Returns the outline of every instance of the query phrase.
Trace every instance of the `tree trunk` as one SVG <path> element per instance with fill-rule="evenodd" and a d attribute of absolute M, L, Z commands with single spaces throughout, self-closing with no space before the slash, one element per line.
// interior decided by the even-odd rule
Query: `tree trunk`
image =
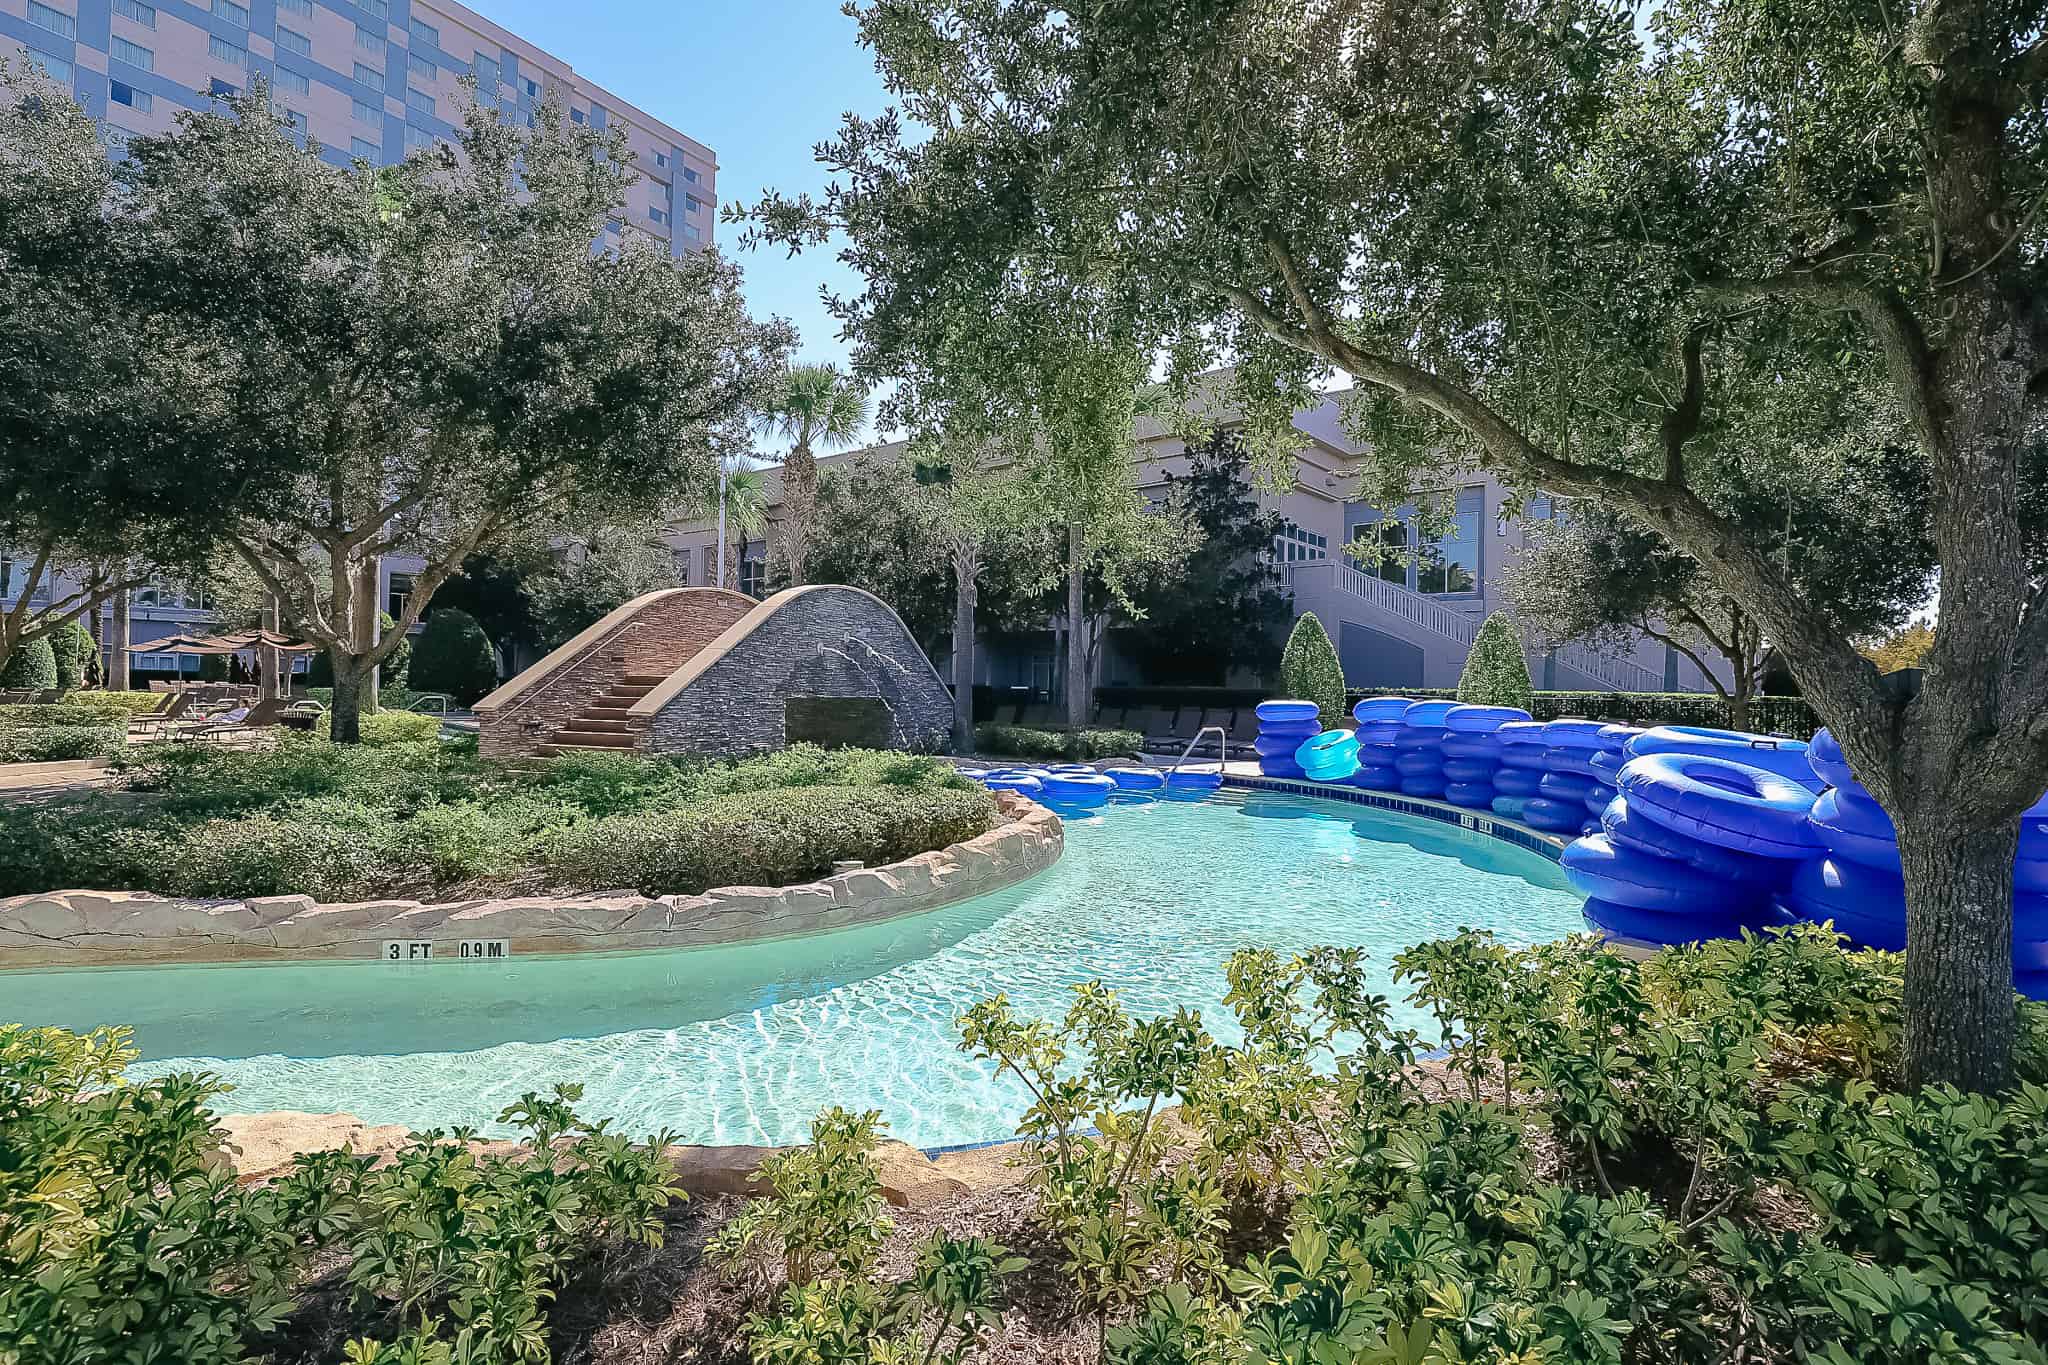
<path fill-rule="evenodd" d="M 2016 1028 L 2012 957 L 2013 929 L 2013 869 L 2018 840 L 2017 822 L 1988 830 L 1969 830 L 1940 816 L 1951 803 L 1919 800 L 1898 824 L 1907 903 L 1907 955 L 1903 990 L 1905 1079 L 1911 1088 L 1940 1081 L 1968 1091 L 1999 1093 L 2012 1082 L 2011 1056 Z"/>
<path fill-rule="evenodd" d="M 131 641 L 131 603 L 129 590 L 123 589 L 114 594 L 109 629 L 109 689 L 115 691 L 124 692 L 131 689 L 131 656 L 128 651 Z"/>
<path fill-rule="evenodd" d="M 953 555 L 956 596 L 952 649 L 952 678 L 954 686 L 953 740 L 955 754 L 973 754 L 975 745 L 973 700 L 975 665 L 978 556 L 973 548 L 961 547 Z"/>
<path fill-rule="evenodd" d="M 377 709 L 377 673 L 366 657 L 376 648 L 378 629 L 378 566 L 375 558 L 349 562 L 341 568 L 348 606 L 342 623 L 346 644 L 329 646 L 334 682 L 329 735 L 335 743 L 352 744 L 360 741 L 360 714 Z"/>
<path fill-rule="evenodd" d="M 279 673 L 285 665 L 285 656 L 276 648 L 262 648 L 257 653 L 262 678 L 260 695 L 262 699 L 278 699 L 288 694 Z M 278 602 L 274 596 L 267 599 L 261 620 L 263 629 L 273 633 L 281 633 L 281 615 Z"/>
<path fill-rule="evenodd" d="M 361 604 L 356 612 L 358 652 L 364 654 L 372 652 L 381 641 L 382 586 L 381 557 L 373 555 L 362 561 L 356 583 L 356 590 L 361 596 Z M 376 713 L 381 705 L 381 663 L 367 667 L 362 694 L 362 711 Z"/>
<path fill-rule="evenodd" d="M 807 552 L 814 530 L 818 477 L 817 461 L 806 445 L 800 443 L 788 454 L 783 467 L 784 557 L 789 569 L 791 587 L 806 584 Z"/>
<path fill-rule="evenodd" d="M 1067 624 L 1065 708 L 1067 728 L 1077 731 L 1086 727 L 1090 712 L 1091 689 L 1089 685 L 1087 652 L 1085 646 L 1085 570 L 1083 532 L 1079 522 L 1068 525 Z"/>
<path fill-rule="evenodd" d="M 1729 729 L 1747 733 L 1751 727 L 1751 706 L 1755 685 L 1755 671 L 1749 658 L 1738 651 L 1729 655 L 1732 683 L 1727 697 L 1729 713 Z"/>
<path fill-rule="evenodd" d="M 368 672 L 357 655 L 331 647 L 329 653 L 334 679 L 332 702 L 330 709 L 330 737 L 336 744 L 354 744 L 360 742 L 360 716 L 363 709 L 365 683 Z"/>

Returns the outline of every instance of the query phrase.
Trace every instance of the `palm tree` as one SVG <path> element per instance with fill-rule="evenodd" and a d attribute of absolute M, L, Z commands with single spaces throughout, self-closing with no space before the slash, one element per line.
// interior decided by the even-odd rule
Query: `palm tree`
<path fill-rule="evenodd" d="M 844 447 L 858 440 L 868 421 L 867 391 L 829 365 L 791 365 L 784 379 L 781 393 L 759 425 L 765 433 L 790 441 L 793 446 L 783 465 L 783 501 L 785 516 L 783 552 L 793 586 L 804 584 L 807 550 L 814 530 L 818 481 L 814 445 Z"/>
<path fill-rule="evenodd" d="M 719 488 L 711 499 L 711 510 L 721 513 L 725 532 L 723 543 L 724 562 L 720 566 L 720 585 L 738 589 L 739 569 L 746 541 L 765 534 L 768 522 L 766 482 L 762 473 L 755 469 L 727 469 L 722 472 Z"/>

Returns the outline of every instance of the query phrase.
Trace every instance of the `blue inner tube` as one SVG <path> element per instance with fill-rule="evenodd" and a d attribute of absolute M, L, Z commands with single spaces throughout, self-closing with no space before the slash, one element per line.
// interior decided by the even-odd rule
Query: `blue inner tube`
<path fill-rule="evenodd" d="M 1393 766 L 1405 776 L 1433 775 L 1441 779 L 1444 773 L 1442 757 L 1436 753 L 1423 751 L 1402 751 L 1396 755 Z"/>
<path fill-rule="evenodd" d="M 1261 722 L 1288 722 L 1315 721 L 1319 715 L 1319 708 L 1314 701 L 1294 699 L 1275 699 L 1261 702 L 1253 709 Z"/>
<path fill-rule="evenodd" d="M 1811 807 L 1810 822 L 1820 843 L 1838 858 L 1897 875 L 1902 871 L 1893 822 L 1880 806 L 1873 801 L 1846 788 L 1835 788 L 1821 794 Z"/>
<path fill-rule="evenodd" d="M 1646 854 L 1684 862 L 1715 878 L 1773 885 L 1784 882 L 1793 867 L 1787 860 L 1766 858 L 1722 848 L 1656 824 L 1631 811 L 1626 797 L 1617 796 L 1602 811 L 1601 823 L 1611 842 Z"/>
<path fill-rule="evenodd" d="M 1846 787 L 1858 785 L 1848 763 L 1837 742 L 1828 729 L 1824 728 L 1816 733 L 1810 743 L 1806 757 L 1809 765 L 1816 777 L 1829 786 Z"/>
<path fill-rule="evenodd" d="M 1165 774 L 1155 769 L 1131 767 L 1111 767 L 1104 772 L 1120 789 L 1136 791 L 1155 790 L 1164 786 L 1166 782 Z"/>
<path fill-rule="evenodd" d="M 1408 795 L 1433 799 L 1443 797 L 1446 785 L 1440 772 L 1419 774 L 1404 774 L 1400 786 L 1401 791 Z"/>
<path fill-rule="evenodd" d="M 1387 765 L 1371 764 L 1361 766 L 1351 779 L 1353 784 L 1360 787 L 1384 791 L 1399 790 L 1403 777 L 1396 768 Z"/>
<path fill-rule="evenodd" d="M 1497 793 L 1489 782 L 1447 781 L 1444 788 L 1444 799 L 1449 803 L 1473 809 L 1490 809 Z"/>
<path fill-rule="evenodd" d="M 1498 763 L 1505 747 L 1491 735 L 1449 732 L 1443 740 L 1440 747 L 1446 757 L 1486 761 L 1490 765 Z"/>
<path fill-rule="evenodd" d="M 1523 818 L 1526 798 L 1508 795 L 1496 795 L 1491 807 L 1495 813 L 1510 819 L 1519 820 Z"/>
<path fill-rule="evenodd" d="M 1548 831 L 1577 833 L 1584 821 L 1583 805 L 1575 801 L 1568 802 L 1541 796 L 1525 800 L 1521 819 L 1531 826 Z"/>
<path fill-rule="evenodd" d="M 1671 726 L 1653 728 L 1629 740 L 1626 751 L 1631 758 L 1662 754 L 1691 755 L 1720 758 L 1778 774 L 1817 792 L 1823 784 L 1816 776 L 1808 757 L 1809 745 L 1800 741 L 1701 727 Z"/>
<path fill-rule="evenodd" d="M 1666 945 L 1689 944 L 1716 938 L 1738 938 L 1745 927 L 1755 927 L 1769 916 L 1763 912 L 1746 915 L 1673 915 L 1608 902 L 1595 898 L 1587 901 L 1583 911 L 1588 921 L 1605 932 L 1619 938 Z"/>
<path fill-rule="evenodd" d="M 1627 761 L 1626 755 L 1619 749 L 1604 749 L 1594 752 L 1587 760 L 1588 770 L 1607 785 L 1613 785 L 1620 769 Z"/>
<path fill-rule="evenodd" d="M 1462 758 L 1445 757 L 1441 767 L 1447 781 L 1458 783 L 1485 783 L 1490 785 L 1498 765 L 1490 761 Z"/>
<path fill-rule="evenodd" d="M 1834 921 L 1837 930 L 1859 946 L 1902 952 L 1905 945 L 1905 909 L 1902 883 L 1898 879 L 1855 863 L 1821 856 L 1799 864 L 1786 888 L 1778 894 L 1778 902 L 1790 913 L 1812 922 Z"/>
<path fill-rule="evenodd" d="M 1398 721 L 1372 721 L 1361 723 L 1356 732 L 1361 744 L 1393 746 L 1402 734 L 1406 732 L 1406 727 Z"/>
<path fill-rule="evenodd" d="M 1047 794 L 1059 799 L 1090 794 L 1106 795 L 1116 787 L 1116 782 L 1109 777 L 1095 773 L 1056 773 L 1042 781 Z"/>
<path fill-rule="evenodd" d="M 1514 707 L 1481 705 L 1457 705 L 1444 714 L 1444 726 L 1453 732 L 1489 734 L 1497 730 L 1502 724 L 1531 719 L 1527 712 Z"/>
<path fill-rule="evenodd" d="M 1297 762 L 1289 755 L 1260 756 L 1259 768 L 1262 775 L 1286 778 L 1301 778 L 1305 775 Z"/>
<path fill-rule="evenodd" d="M 1403 715 L 1404 722 L 1411 727 L 1443 729 L 1449 712 L 1461 704 L 1450 700 L 1427 700 L 1414 702 L 1407 708 Z"/>
<path fill-rule="evenodd" d="M 1395 741 L 1395 748 L 1406 751 L 1423 750 L 1438 752 L 1448 732 L 1439 728 L 1423 727 L 1406 727 Z"/>
<path fill-rule="evenodd" d="M 1542 770 L 1533 768 L 1502 766 L 1491 775 L 1490 781 L 1501 794 L 1525 797 L 1538 795 L 1543 774 Z"/>
<path fill-rule="evenodd" d="M 1594 780 L 1606 780 L 1612 775 L 1593 765 L 1591 759 L 1604 751 L 1564 746 L 1552 746 L 1544 750 L 1544 766 L 1548 771 L 1583 775 Z"/>
<path fill-rule="evenodd" d="M 1624 724 L 1609 724 L 1601 727 L 1596 733 L 1603 751 L 1620 752 L 1625 748 L 1627 742 L 1635 736 L 1644 732 L 1643 728 Z"/>
<path fill-rule="evenodd" d="M 1559 861 L 1570 884 L 1582 894 L 1617 904 L 1672 914 L 1731 915 L 1758 910 L 1768 897 L 1768 888 L 1755 884 L 1733 883 L 1715 878 L 1692 865 L 1617 846 L 1603 833 L 1582 837 L 1566 847 Z"/>
<path fill-rule="evenodd" d="M 1361 725 L 1378 722 L 1401 722 L 1409 706 L 1413 704 L 1412 699 L 1396 696 L 1361 699 L 1353 708 L 1352 715 Z"/>
<path fill-rule="evenodd" d="M 1285 756 L 1291 759 L 1305 739 L 1312 738 L 1316 731 L 1311 731 L 1307 734 L 1278 734 L 1262 731 L 1253 741 L 1253 749 L 1261 758 Z"/>
<path fill-rule="evenodd" d="M 1552 747 L 1569 747 L 1587 749 L 1603 748 L 1600 733 L 1607 725 L 1603 722 L 1580 719 L 1560 719 L 1545 723 L 1543 729 L 1546 745 Z"/>
<path fill-rule="evenodd" d="M 1545 772 L 1539 781 L 1539 791 L 1543 796 L 1563 801 L 1582 802 L 1594 788 L 1601 785 L 1593 778 L 1576 773 L 1553 772 Z"/>
<path fill-rule="evenodd" d="M 1220 787 L 1222 779 L 1221 772 L 1181 769 L 1167 775 L 1165 782 L 1168 787 L 1186 790 L 1213 790 Z"/>
<path fill-rule="evenodd" d="M 1810 789 L 1787 777 L 1720 758 L 1682 754 L 1654 754 L 1631 759 L 1618 774 L 1619 788 L 1633 812 L 1663 826 L 1724 848 L 1772 857 L 1808 858 L 1820 847 L 1807 817 L 1814 800 Z"/>
<path fill-rule="evenodd" d="M 1616 789 L 1605 784 L 1598 784 L 1587 792 L 1583 799 L 1590 813 L 1595 817 L 1599 817 L 1618 794 Z"/>
<path fill-rule="evenodd" d="M 1544 738 L 1547 727 L 1544 722 L 1519 721 L 1505 723 L 1494 731 L 1494 736 L 1504 744 L 1530 744 L 1548 748 L 1548 741 Z"/>
<path fill-rule="evenodd" d="M 1525 743 L 1503 745 L 1500 757 L 1501 767 L 1531 771 L 1539 774 L 1548 770 L 1544 761 L 1545 749 Z"/>
<path fill-rule="evenodd" d="M 993 776 L 983 779 L 984 785 L 993 790 L 1006 790 L 1029 796 L 1038 796 L 1043 792 L 1043 786 L 1040 780 L 1031 776 L 1022 774 L 1011 776 Z"/>

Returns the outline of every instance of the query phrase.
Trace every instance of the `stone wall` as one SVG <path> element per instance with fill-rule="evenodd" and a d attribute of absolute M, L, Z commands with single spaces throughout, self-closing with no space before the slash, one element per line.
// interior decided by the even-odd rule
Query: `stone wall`
<path fill-rule="evenodd" d="M 628 675 L 667 677 L 676 671 L 759 605 L 747 595 L 719 588 L 680 588 L 647 594 L 627 603 L 478 703 L 481 754 L 494 757 L 530 756 L 540 744 Z"/>
<path fill-rule="evenodd" d="M 1004 823 L 975 839 L 888 865 L 786 887 L 725 886 L 700 895 L 649 898 L 623 892 L 559 898 L 533 897 L 432 904 L 403 900 L 321 904 L 301 895 L 229 900 L 178 899 L 125 891 L 57 891 L 0 900 L 0 968 L 305 959 L 373 959 L 387 940 L 429 940 L 437 958 L 454 957 L 463 940 L 507 940 L 513 954 L 702 946 L 815 933 L 928 911 L 1023 880 L 1055 863 L 1063 848 L 1063 827 L 1053 813 L 1013 793 L 996 794 Z"/>
<path fill-rule="evenodd" d="M 726 755 L 779 749 L 786 746 L 786 706 L 792 698 L 873 698 L 889 708 L 889 747 L 924 751 L 941 747 L 952 729 L 951 697 L 947 687 L 894 611 L 869 593 L 837 584 L 792 589 L 761 604 L 713 650 L 707 650 L 633 709 L 650 723 L 647 746 L 656 752 Z"/>

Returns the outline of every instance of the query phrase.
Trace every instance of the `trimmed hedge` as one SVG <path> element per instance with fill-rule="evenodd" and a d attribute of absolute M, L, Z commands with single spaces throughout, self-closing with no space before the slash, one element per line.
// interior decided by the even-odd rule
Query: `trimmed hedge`
<path fill-rule="evenodd" d="M 74 618 L 59 625 L 49 636 L 57 678 L 56 685 L 68 691 L 80 689 L 85 685 L 87 668 L 97 652 L 97 647 L 86 627 Z"/>
<path fill-rule="evenodd" d="M 975 729 L 977 752 L 990 755 L 1081 761 L 1137 755 L 1142 751 L 1144 737 L 1136 731 L 1116 729 L 1092 729 L 1077 731 L 1057 731 L 1018 726 L 983 724 Z"/>
<path fill-rule="evenodd" d="M 742 793 L 718 798 L 695 808 L 616 816 L 582 825 L 566 834 L 555 846 L 548 860 L 555 882 L 575 886 L 632 887 L 647 895 L 694 894 L 722 885 L 787 885 L 828 875 L 835 860 L 854 857 L 872 865 L 886 864 L 975 837 L 993 828 L 996 812 L 993 796 L 983 791 L 813 787 Z"/>
<path fill-rule="evenodd" d="M 1731 729 L 1728 702 L 1712 693 L 1610 693 L 1583 691 L 1535 691 L 1528 709 L 1536 720 L 1571 718 L 1611 719 L 1642 726 L 1685 725 Z M 1821 721 L 1805 698 L 1792 696 L 1763 696 L 1750 699 L 1752 732 L 1780 735 L 1806 740 L 1821 727 Z M 1454 689 L 1380 688 L 1350 691 L 1351 701 L 1376 696 L 1404 696 L 1416 699 L 1457 699 Z"/>
<path fill-rule="evenodd" d="M 92 723 L 0 729 L 0 763 L 56 762 L 101 757 L 125 746 L 125 726 Z"/>
<path fill-rule="evenodd" d="M 48 637 L 39 637 L 18 645 L 0 672 L 0 690 L 34 689 L 38 691 L 57 688 L 58 674 L 53 648 Z"/>
<path fill-rule="evenodd" d="M 1496 611 L 1487 617 L 1476 636 L 1456 691 L 1459 700 L 1471 704 L 1511 707 L 1526 710 L 1530 707 L 1533 689 L 1519 637 L 1506 613 Z"/>
<path fill-rule="evenodd" d="M 441 722 L 439 716 L 403 711 L 382 710 L 359 716 L 359 742 L 366 745 L 384 745 L 418 743 L 434 740 L 440 734 Z M 316 730 L 324 737 L 330 733 L 331 719 L 331 714 L 321 716 Z"/>

